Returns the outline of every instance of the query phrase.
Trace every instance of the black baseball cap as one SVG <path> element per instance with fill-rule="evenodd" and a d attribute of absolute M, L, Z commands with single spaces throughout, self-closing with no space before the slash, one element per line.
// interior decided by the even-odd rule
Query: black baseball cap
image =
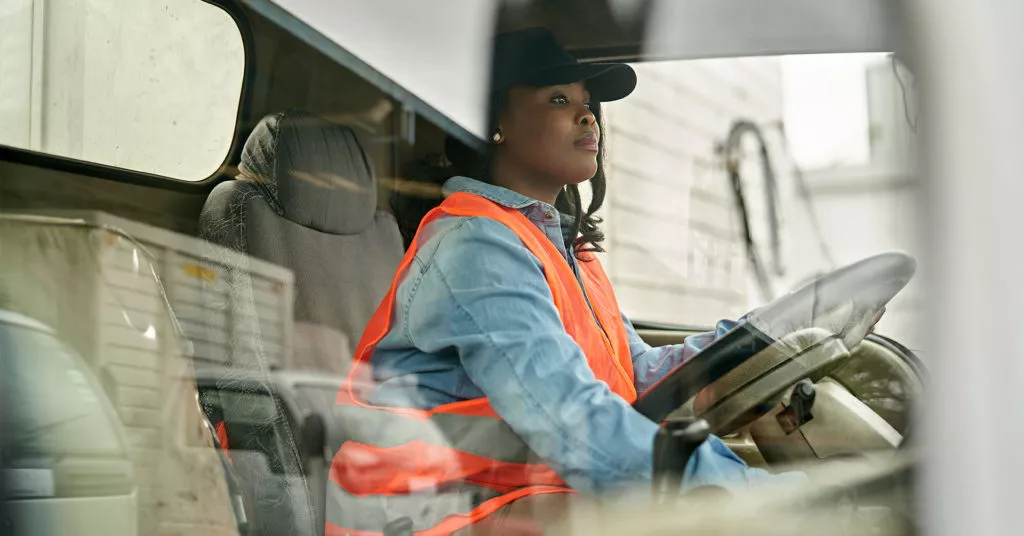
<path fill-rule="evenodd" d="M 629 65 L 621 63 L 581 63 L 559 44 L 549 29 L 537 27 L 498 34 L 495 39 L 492 72 L 492 92 L 502 91 L 516 85 L 539 86 L 559 85 L 584 82 L 593 99 L 600 102 L 616 101 L 627 96 L 635 89 L 637 81 L 636 73 Z"/>

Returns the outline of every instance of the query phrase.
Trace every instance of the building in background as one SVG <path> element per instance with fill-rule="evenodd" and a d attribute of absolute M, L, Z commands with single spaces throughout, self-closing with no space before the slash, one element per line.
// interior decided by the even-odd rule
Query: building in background
<path fill-rule="evenodd" d="M 608 242 L 607 267 L 625 312 L 636 320 L 693 325 L 709 325 L 721 318 L 735 318 L 747 311 L 756 292 L 752 287 L 738 212 L 726 168 L 722 147 L 735 121 L 747 120 L 764 126 L 772 154 L 782 153 L 779 131 L 783 116 L 782 69 L 780 58 L 742 58 L 736 59 L 660 62 L 635 65 L 639 79 L 636 92 L 627 99 L 607 106 L 606 121 L 608 144 L 609 187 L 604 212 Z M 742 169 L 750 184 L 761 183 L 755 148 L 745 143 Z M 763 208 L 752 209 L 752 218 L 763 218 Z"/>
<path fill-rule="evenodd" d="M 766 301 L 748 262 L 741 219 L 727 169 L 723 145 L 737 120 L 756 123 L 766 141 L 777 192 L 776 210 L 780 227 L 778 263 L 771 248 L 769 199 L 756 139 L 746 135 L 740 146 L 739 168 L 754 242 L 767 274 L 771 295 L 778 296 L 819 274 L 877 253 L 896 249 L 918 254 L 915 196 L 912 82 L 903 67 L 895 67 L 887 54 L 853 54 L 658 62 L 636 65 L 640 82 L 632 97 L 606 106 L 609 186 L 603 213 L 607 238 L 606 264 L 625 312 L 635 320 L 706 327 L 721 318 L 735 318 Z M 878 330 L 920 347 L 911 320 L 920 306 L 913 284 L 893 302 Z"/>
<path fill-rule="evenodd" d="M 786 210 L 791 217 L 785 234 L 789 240 L 788 259 L 793 269 L 816 267 L 826 271 L 831 264 L 844 265 L 881 251 L 900 250 L 920 259 L 923 253 L 917 209 L 920 197 L 920 185 L 915 166 L 917 156 L 915 134 L 916 114 L 913 96 L 913 82 L 909 72 L 887 55 L 852 55 L 844 69 L 849 77 L 805 77 L 817 94 L 835 93 L 841 82 L 850 92 L 846 106 L 859 108 L 858 117 L 837 124 L 827 108 L 812 109 L 820 119 L 796 126 L 787 116 L 787 128 L 807 128 L 814 137 L 802 143 L 803 155 L 794 150 L 804 183 L 803 195 L 794 196 Z M 919 274 L 891 303 L 878 329 L 881 333 L 891 335 L 918 352 L 927 349 L 918 324 L 923 305 L 922 282 L 928 280 L 928 265 L 918 266 Z M 829 147 L 816 146 L 813 140 L 827 138 L 831 131 L 838 140 L 855 140 Z M 789 62 L 815 62 L 818 58 L 788 58 Z M 796 247 L 821 239 L 823 247 Z M 816 214 L 817 222 L 810 221 L 809 210 Z M 798 102 L 786 109 L 800 107 Z M 842 57 L 830 56 L 841 62 Z M 823 124 L 814 129 L 815 122 Z"/>

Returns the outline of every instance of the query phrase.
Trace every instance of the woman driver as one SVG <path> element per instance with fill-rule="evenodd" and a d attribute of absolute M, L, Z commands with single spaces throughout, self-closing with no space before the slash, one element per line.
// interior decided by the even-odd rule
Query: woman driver
<path fill-rule="evenodd" d="M 499 35 L 495 45 L 491 133 L 489 152 L 481 156 L 450 142 L 447 151 L 455 173 L 443 185 L 446 197 L 439 207 L 413 202 L 395 208 L 402 227 L 413 236 L 393 286 L 363 334 L 349 380 L 372 379 L 373 389 L 360 391 L 352 380 L 337 397 L 341 409 L 374 423 L 342 446 L 332 464 L 327 533 L 378 533 L 387 522 L 408 523 L 417 534 L 481 533 L 521 515 L 547 522 L 564 514 L 571 492 L 594 497 L 651 482 L 653 441 L 659 426 L 630 407 L 636 396 L 735 323 L 722 321 L 715 332 L 689 338 L 685 344 L 653 348 L 644 343 L 621 313 L 610 284 L 593 252 L 601 250 L 602 237 L 595 214 L 605 195 L 599 103 L 625 98 L 636 85 L 636 73 L 626 64 L 579 64 L 542 28 Z M 710 437 L 691 458 L 684 481 L 687 487 L 711 484 L 733 489 L 776 477 L 748 467 L 717 438 Z M 578 186 L 589 180 L 594 198 L 584 208 Z"/>

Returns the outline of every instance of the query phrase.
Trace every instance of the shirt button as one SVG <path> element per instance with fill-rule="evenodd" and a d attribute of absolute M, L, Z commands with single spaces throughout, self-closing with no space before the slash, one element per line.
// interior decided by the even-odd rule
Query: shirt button
<path fill-rule="evenodd" d="M 544 213 L 544 216 L 549 219 L 551 219 L 555 217 L 555 216 L 554 212 L 550 210 L 546 210 Z"/>

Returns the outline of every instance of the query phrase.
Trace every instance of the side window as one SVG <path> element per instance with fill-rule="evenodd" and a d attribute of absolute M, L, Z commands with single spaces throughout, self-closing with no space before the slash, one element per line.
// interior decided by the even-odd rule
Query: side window
<path fill-rule="evenodd" d="M 5 0 L 0 6 L 0 144 L 38 152 L 189 181 L 203 180 L 219 169 L 229 151 L 234 133 L 245 63 L 242 38 L 236 22 L 224 10 L 200 0 Z"/>

